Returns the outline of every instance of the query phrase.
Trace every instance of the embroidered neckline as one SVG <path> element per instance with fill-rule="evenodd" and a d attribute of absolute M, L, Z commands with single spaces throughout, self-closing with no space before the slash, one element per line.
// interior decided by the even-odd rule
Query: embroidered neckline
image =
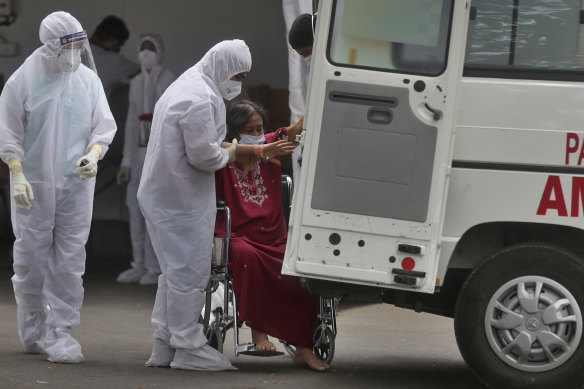
<path fill-rule="evenodd" d="M 239 187 L 242 197 L 245 202 L 252 202 L 261 206 L 268 197 L 267 191 L 264 185 L 260 170 L 262 162 L 261 158 L 256 158 L 254 166 L 250 171 L 246 172 L 243 170 L 237 168 L 234 163 L 228 164 L 234 173 L 237 180 L 235 187 Z"/>

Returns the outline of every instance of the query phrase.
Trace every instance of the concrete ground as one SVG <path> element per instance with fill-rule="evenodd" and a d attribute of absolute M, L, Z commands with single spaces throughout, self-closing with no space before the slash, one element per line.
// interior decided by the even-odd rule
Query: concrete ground
<path fill-rule="evenodd" d="M 23 354 L 16 330 L 16 308 L 10 280 L 12 271 L 6 250 L 0 251 L 0 371 L 0 388 L 221 388 L 267 388 L 282 387 L 305 388 L 452 388 L 478 389 L 484 388 L 473 375 L 460 356 L 454 337 L 452 319 L 414 312 L 382 304 L 363 305 L 355 302 L 342 301 L 339 309 L 335 356 L 329 373 L 318 373 L 294 367 L 288 355 L 267 358 L 233 355 L 233 336 L 231 330 L 226 337 L 225 352 L 239 371 L 219 373 L 183 371 L 162 368 L 156 369 L 143 367 L 152 346 L 152 328 L 149 321 L 155 295 L 156 287 L 115 284 L 115 276 L 128 265 L 128 247 L 112 248 L 111 239 L 127 238 L 126 226 L 106 225 L 94 242 L 87 272 L 84 278 L 85 300 L 81 315 L 81 325 L 74 330 L 74 336 L 81 342 L 86 361 L 78 365 L 51 364 L 41 355 Z M 249 330 L 240 330 L 244 341 L 249 341 Z"/>

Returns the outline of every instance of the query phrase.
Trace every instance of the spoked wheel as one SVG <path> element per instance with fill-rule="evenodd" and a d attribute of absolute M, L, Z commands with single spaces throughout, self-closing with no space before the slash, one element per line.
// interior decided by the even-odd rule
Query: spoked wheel
<path fill-rule="evenodd" d="M 330 327 L 326 326 L 317 326 L 314 332 L 313 339 L 314 343 L 313 350 L 316 357 L 321 361 L 328 364 L 332 362 L 334 356 L 335 348 L 335 337 Z"/>

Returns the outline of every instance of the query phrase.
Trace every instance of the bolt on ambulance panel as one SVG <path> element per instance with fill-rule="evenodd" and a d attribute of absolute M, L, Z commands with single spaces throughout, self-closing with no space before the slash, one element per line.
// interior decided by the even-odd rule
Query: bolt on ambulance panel
<path fill-rule="evenodd" d="M 454 137 L 455 107 L 462 71 L 469 7 L 466 1 L 407 0 L 381 1 L 321 1 L 313 50 L 305 126 L 306 132 L 302 139 L 302 164 L 293 202 L 288 244 L 282 273 L 323 279 L 340 280 L 358 284 L 408 289 L 430 293 L 434 291 Z"/>

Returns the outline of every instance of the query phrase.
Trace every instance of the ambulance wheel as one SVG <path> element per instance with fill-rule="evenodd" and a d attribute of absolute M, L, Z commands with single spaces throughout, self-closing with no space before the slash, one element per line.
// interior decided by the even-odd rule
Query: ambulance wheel
<path fill-rule="evenodd" d="M 456 338 L 461 354 L 476 375 L 491 388 L 535 388 L 540 389 L 581 387 L 584 383 L 584 370 L 581 366 L 584 359 L 584 346 L 582 341 L 584 296 L 584 262 L 582 258 L 570 252 L 557 247 L 541 244 L 524 244 L 509 247 L 494 254 L 473 271 L 462 287 L 456 306 L 454 321 Z"/>
<path fill-rule="evenodd" d="M 335 337 L 332 331 L 328 326 L 323 326 L 318 325 L 316 328 L 313 335 L 313 342 L 314 340 L 313 350 L 316 357 L 322 362 L 329 364 L 332 362 L 334 356 L 335 348 Z"/>

